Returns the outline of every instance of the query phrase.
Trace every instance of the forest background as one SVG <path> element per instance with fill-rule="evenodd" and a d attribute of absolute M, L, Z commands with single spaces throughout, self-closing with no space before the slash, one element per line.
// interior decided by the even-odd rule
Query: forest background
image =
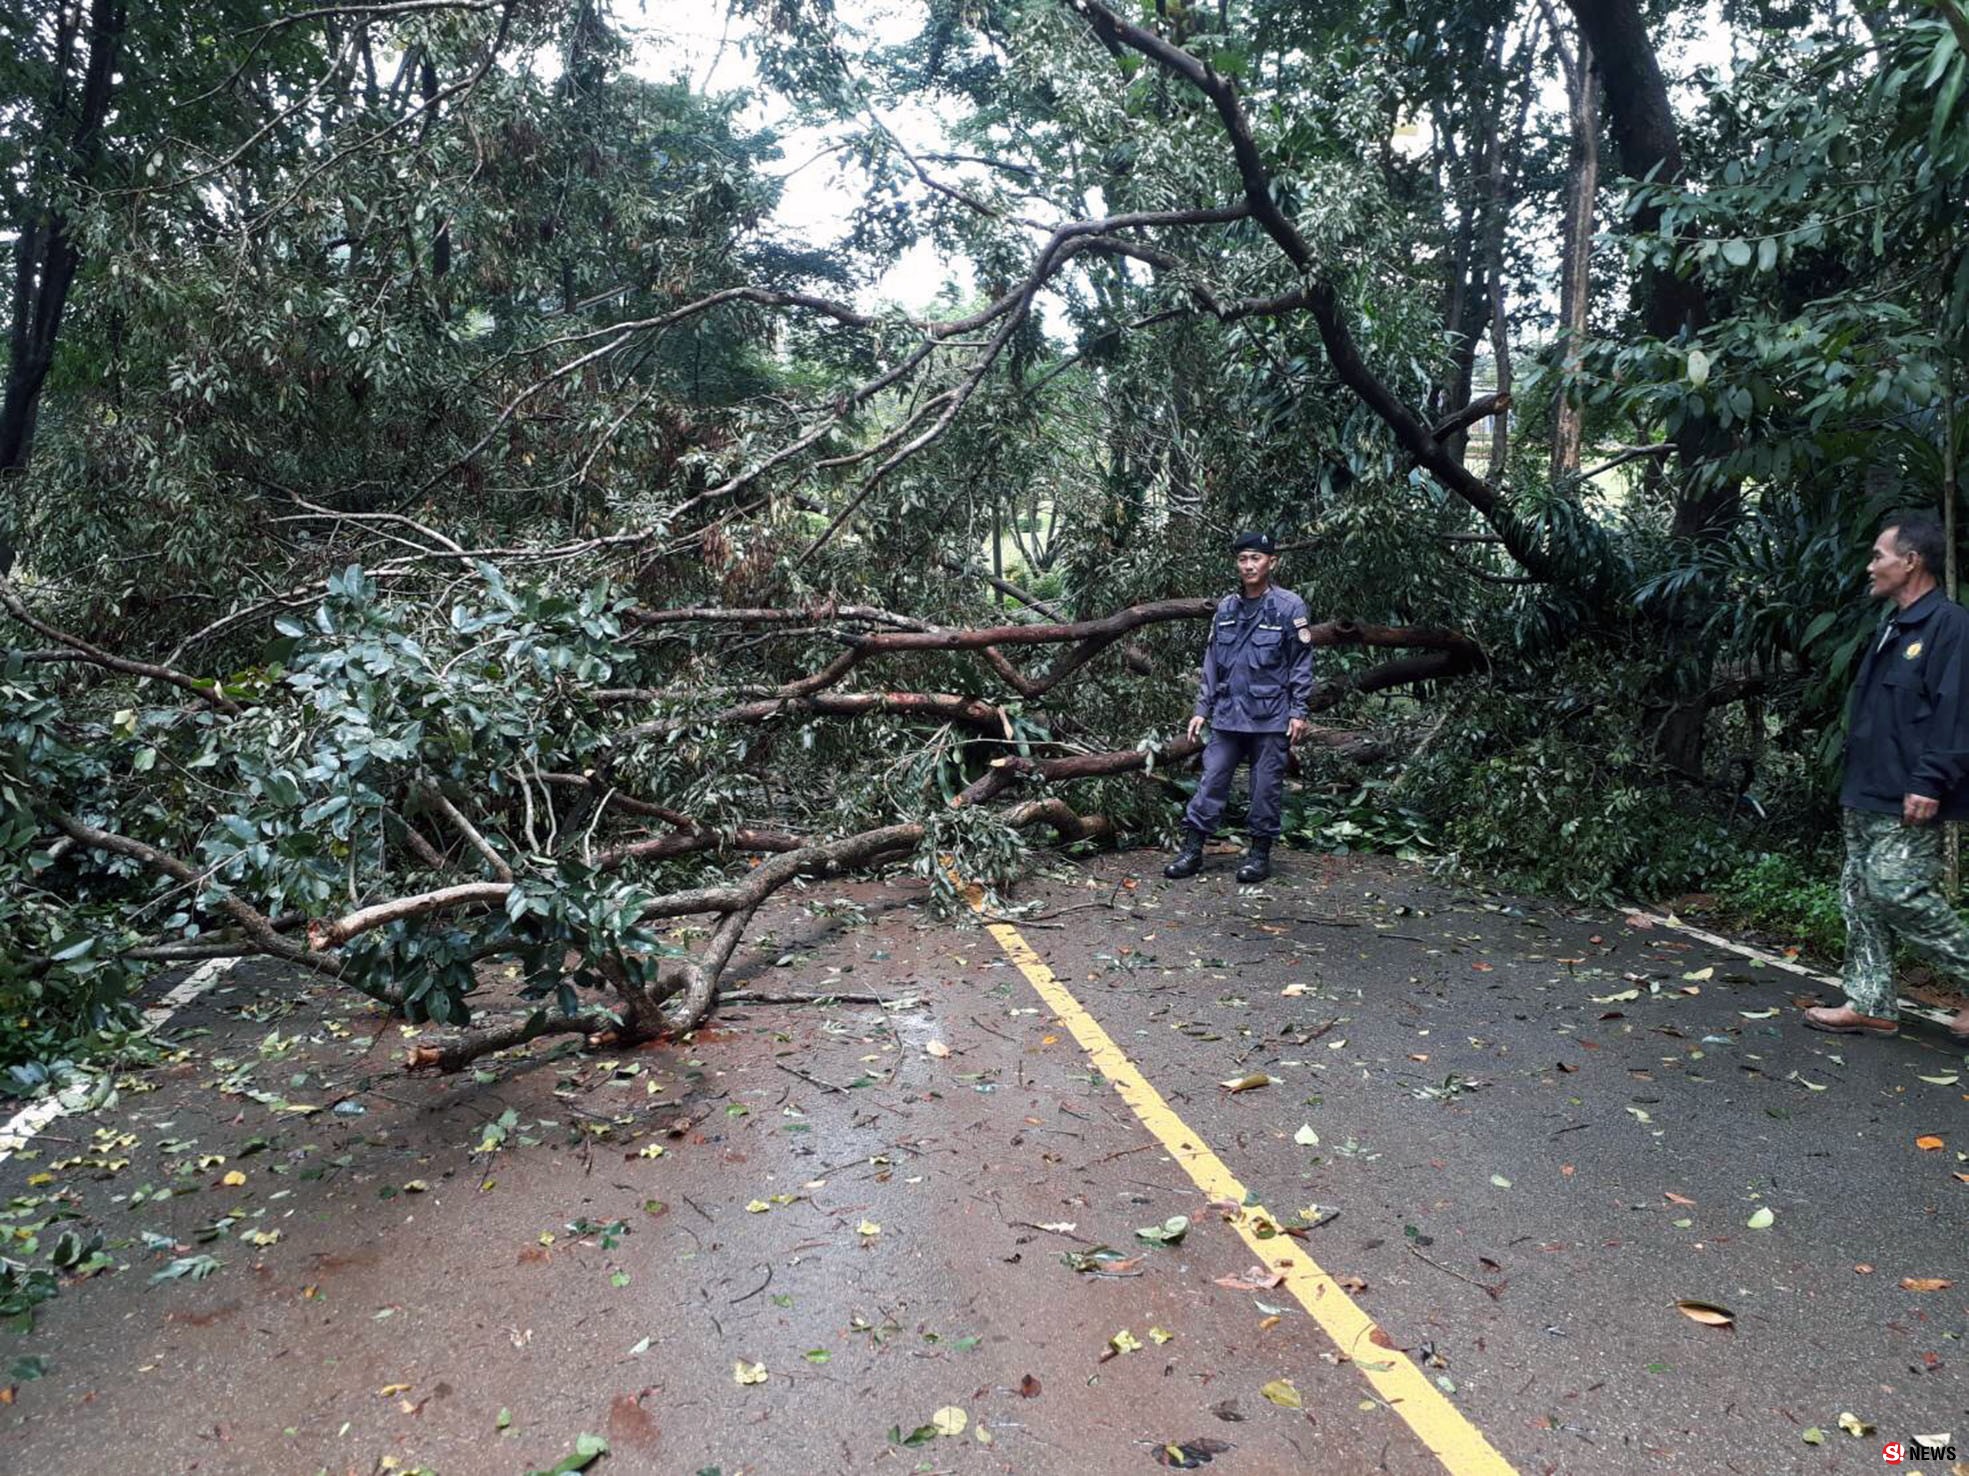
<path fill-rule="evenodd" d="M 1182 738 L 1202 626 L 1237 527 L 1272 529 L 1320 626 L 1323 696 L 1287 828 L 1304 845 L 1397 851 L 1551 893 L 1653 899 L 1706 888 L 1744 919 L 1836 951 L 1834 796 L 1843 693 L 1875 615 L 1863 598 L 1864 546 L 1891 508 L 1954 509 L 1969 413 L 1969 17 L 1960 2 L 1724 1 L 933 0 L 863 7 L 799 0 L 605 7 L 583 0 L 388 0 L 316 7 L 68 0 L 0 13 L 0 224 L 12 255 L 0 467 L 0 1055 L 13 1091 L 49 1091 L 133 1050 L 131 995 L 156 970 L 247 954 L 278 958 L 460 1031 L 422 1063 L 446 1069 L 550 1031 L 683 1029 L 702 1016 L 761 899 L 798 878 L 880 863 L 1001 883 L 1036 863 L 1035 845 L 1167 837 L 1195 747 Z M 833 231 L 793 232 L 774 216 L 790 176 L 820 167 L 842 180 Z M 718 34 L 743 65 L 663 75 L 669 26 Z M 473 993 L 511 967 L 537 1006 L 517 1023 L 473 1027 Z M 933 260 L 949 284 L 928 303 L 890 300 L 898 263 Z"/>

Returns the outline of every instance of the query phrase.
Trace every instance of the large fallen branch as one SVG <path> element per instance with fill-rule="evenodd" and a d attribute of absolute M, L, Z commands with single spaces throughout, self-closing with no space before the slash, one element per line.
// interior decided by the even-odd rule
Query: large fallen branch
<path fill-rule="evenodd" d="M 0 606 L 18 622 L 42 637 L 54 641 L 75 660 L 134 677 L 160 681 L 189 693 L 200 701 L 228 714 L 236 714 L 242 709 L 225 694 L 221 685 L 215 680 L 196 678 L 170 667 L 121 657 L 43 621 L 30 610 L 10 581 L 0 576 Z M 53 653 L 29 653 L 45 660 L 54 659 Z"/>
<path fill-rule="evenodd" d="M 466 935 L 465 962 L 519 946 L 500 928 L 469 942 L 473 922 L 504 909 L 521 919 L 560 866 L 578 862 L 582 876 L 604 876 L 688 856 L 765 856 L 746 872 L 642 898 L 606 927 L 630 932 L 667 918 L 709 917 L 710 936 L 690 955 L 630 966 L 609 933 L 566 932 L 614 989 L 610 1007 L 537 1012 L 525 1020 L 468 1036 L 419 1060 L 446 1068 L 543 1034 L 607 1027 L 630 1040 L 689 1028 L 701 1019 L 760 905 L 789 881 L 875 865 L 922 845 L 925 825 L 905 822 L 825 840 L 758 825 L 715 827 L 621 786 L 612 767 L 637 768 L 637 744 L 693 726 L 793 718 L 888 718 L 946 725 L 1001 741 L 1016 733 L 1005 707 L 987 697 L 958 692 L 833 690 L 868 661 L 933 653 L 982 653 L 1015 691 L 1030 698 L 1050 694 L 1104 652 L 1151 625 L 1208 619 L 1218 601 L 1203 597 L 1143 602 L 1092 620 L 945 628 L 874 607 L 649 611 L 645 628 L 721 622 L 811 634 L 819 618 L 845 648 L 822 667 L 750 699 L 704 712 L 670 714 L 610 734 L 614 758 L 585 773 L 509 771 L 512 784 L 493 789 L 454 776 L 439 783 L 409 763 L 377 813 L 381 833 L 415 861 L 416 889 L 377 898 L 384 872 L 366 878 L 371 894 L 339 915 L 303 920 L 271 917 L 158 845 L 87 824 L 58 806 L 42 812 L 62 841 L 131 860 L 176 884 L 193 907 L 223 913 L 232 925 L 223 937 L 151 939 L 129 955 L 167 963 L 221 955 L 268 956 L 343 979 L 397 1009 L 409 1009 L 431 982 L 371 978 L 389 959 L 364 954 L 359 968 L 346 966 L 350 944 L 391 926 L 456 918 Z M 1306 633 L 1314 646 L 1400 649 L 1400 657 L 1323 682 L 1312 708 L 1325 712 L 1350 695 L 1480 670 L 1480 648 L 1456 631 L 1326 621 Z M 1022 781 L 1061 783 L 1166 768 L 1194 755 L 1200 745 L 1183 737 L 1157 747 L 1060 752 L 1085 738 L 1055 715 L 1053 732 L 1020 730 L 1021 753 L 996 760 L 957 800 L 967 807 L 1007 798 Z M 1055 793 L 1008 805 L 1003 820 L 1012 827 L 1048 827 L 1067 843 L 1113 838 L 1107 818 L 1081 814 Z M 218 688 L 198 678 L 91 651 L 128 675 L 161 678 L 205 701 Z M 675 692 L 629 687 L 586 692 L 595 709 L 678 700 Z M 1014 648 L 1051 646 L 1058 655 L 1036 676 L 1019 671 L 1004 653 Z M 449 845 L 448 854 L 416 833 L 410 817 L 429 819 Z M 638 833 L 622 821 L 660 822 L 660 833 Z M 262 701 L 284 700 L 278 687 Z"/>

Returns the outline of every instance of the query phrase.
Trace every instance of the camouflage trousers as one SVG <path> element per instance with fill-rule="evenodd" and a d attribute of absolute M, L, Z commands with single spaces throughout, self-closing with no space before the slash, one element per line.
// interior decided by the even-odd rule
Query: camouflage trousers
<path fill-rule="evenodd" d="M 1898 816 L 1844 810 L 1845 861 L 1841 881 L 1841 901 L 1847 929 L 1847 952 L 1842 974 L 1848 1006 L 1862 1015 L 1898 1019 L 1897 991 L 1894 983 L 1893 946 L 1896 940 L 1909 945 L 1959 983 L 1969 983 L 1969 933 L 1943 892 L 1943 833 L 1941 825 L 1908 826 Z"/>

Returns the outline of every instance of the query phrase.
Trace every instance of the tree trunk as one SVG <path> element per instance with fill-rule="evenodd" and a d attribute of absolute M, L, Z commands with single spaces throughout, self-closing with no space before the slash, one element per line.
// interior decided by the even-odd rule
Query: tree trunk
<path fill-rule="evenodd" d="M 1553 15 L 1547 12 L 1568 84 L 1571 135 L 1561 267 L 1560 336 L 1560 381 L 1553 398 L 1550 474 L 1554 483 L 1580 470 L 1582 451 L 1582 412 L 1568 391 L 1579 373 L 1591 298 L 1591 250 L 1599 166 L 1598 82 L 1591 45 L 1582 37 L 1575 52 L 1568 52 Z"/>
<path fill-rule="evenodd" d="M 1633 179 L 1672 183 L 1683 178 L 1684 165 L 1667 89 L 1637 0 L 1566 0 L 1576 19 L 1582 44 L 1594 56 L 1606 95 L 1609 126 L 1621 170 Z M 1672 268 L 1643 267 L 1641 312 L 1651 335 L 1670 341 L 1685 330 L 1698 331 L 1708 320 L 1699 284 L 1678 278 Z M 1647 204 L 1632 214 L 1635 235 L 1651 235 L 1659 229 L 1660 208 Z"/>
<path fill-rule="evenodd" d="M 1578 24 L 1582 42 L 1595 56 L 1605 93 L 1609 127 L 1621 170 L 1633 179 L 1672 183 L 1682 180 L 1684 165 L 1668 93 L 1638 0 L 1566 0 Z M 1741 503 L 1740 488 L 1735 482 L 1719 482 L 1692 490 L 1692 478 L 1711 442 L 1709 423 L 1689 418 L 1675 437 L 1683 480 L 1675 501 L 1671 532 L 1678 538 L 1709 539 L 1725 534 L 1734 522 Z M 1650 335 L 1665 342 L 1700 332 L 1709 319 L 1700 281 L 1679 277 L 1672 267 L 1643 266 L 1639 283 L 1641 316 Z M 1660 208 L 1649 203 L 1631 212 L 1632 230 L 1639 237 L 1658 233 Z"/>
<path fill-rule="evenodd" d="M 66 217 L 51 203 L 53 179 L 28 180 L 27 218 L 17 223 L 7 374 L 0 400 L 0 486 L 5 488 L 7 506 L 0 509 L 0 576 L 10 572 L 16 556 L 14 525 L 18 484 L 28 465 L 42 389 L 53 360 L 65 307 L 81 258 Z M 65 11 L 58 23 L 52 70 L 53 85 L 37 155 L 52 173 L 65 158 L 68 183 L 86 185 L 98 164 L 101 129 L 108 114 L 126 14 L 120 0 L 90 0 L 87 27 L 87 53 L 78 97 L 69 71 L 82 24 L 79 5 Z"/>
<path fill-rule="evenodd" d="M 1440 420 L 1468 403 L 1472 395 L 1476 336 L 1467 327 L 1474 319 L 1472 264 L 1476 244 L 1477 202 L 1454 143 L 1453 123 L 1443 109 L 1434 109 L 1435 130 L 1444 161 L 1444 191 L 1456 199 L 1457 223 L 1449 244 L 1449 260 L 1444 282 L 1442 311 L 1445 340 L 1451 349 L 1449 362 L 1430 409 L 1431 418 Z M 1467 429 L 1460 428 L 1443 443 L 1450 454 L 1461 461 L 1467 444 Z"/>
<path fill-rule="evenodd" d="M 1493 392 L 1501 396 L 1510 390 L 1509 341 L 1503 278 L 1504 241 L 1509 208 L 1505 194 L 1504 128 L 1494 112 L 1486 117 L 1484 159 L 1484 234 L 1482 268 L 1489 305 L 1488 333 L 1493 359 Z M 1508 454 L 1508 411 L 1501 410 L 1490 417 L 1490 439 L 1487 474 L 1494 483 L 1501 477 Z M 1498 47 L 1501 52 L 1503 32 L 1498 32 Z"/>

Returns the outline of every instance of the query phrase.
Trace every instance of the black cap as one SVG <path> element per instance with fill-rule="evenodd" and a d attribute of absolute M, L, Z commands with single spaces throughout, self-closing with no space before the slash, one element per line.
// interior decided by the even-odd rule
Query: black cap
<path fill-rule="evenodd" d="M 1233 552 L 1254 551 L 1267 555 L 1273 555 L 1277 552 L 1275 542 L 1270 534 L 1261 531 L 1247 530 L 1238 534 L 1233 544 Z"/>

